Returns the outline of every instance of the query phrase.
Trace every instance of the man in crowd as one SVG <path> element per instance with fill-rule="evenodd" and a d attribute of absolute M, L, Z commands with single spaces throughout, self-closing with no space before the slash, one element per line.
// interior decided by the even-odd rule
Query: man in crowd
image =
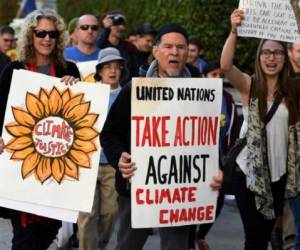
<path fill-rule="evenodd" d="M 99 31 L 99 27 L 98 20 L 94 15 L 87 14 L 80 17 L 77 24 L 76 31 L 77 36 L 78 40 L 78 45 L 74 47 L 69 47 L 65 49 L 64 55 L 66 59 L 71 61 L 78 62 L 82 62 L 94 60 L 97 60 L 98 54 L 100 50 L 96 45 L 96 41 L 98 36 Z"/>
<path fill-rule="evenodd" d="M 141 66 L 145 64 L 149 64 L 152 62 L 153 58 L 152 53 L 152 49 L 154 42 L 154 40 L 156 35 L 156 31 L 152 26 L 150 23 L 146 22 L 137 28 L 136 33 L 136 38 L 135 45 L 138 51 L 137 56 L 137 61 L 139 66 Z"/>
<path fill-rule="evenodd" d="M 0 28 L 0 52 L 1 50 L 4 54 L 5 53 L 11 49 L 13 49 L 15 44 L 15 34 L 14 29 L 9 26 L 4 26 Z"/>
<path fill-rule="evenodd" d="M 130 147 L 131 84 L 127 84 L 121 91 L 115 102 L 112 106 L 101 134 L 101 144 L 110 164 L 116 168 L 116 188 L 119 194 L 119 210 L 120 226 L 118 234 L 118 241 L 116 249 L 121 250 L 141 250 L 148 237 L 152 229 L 135 229 L 131 228 L 131 215 L 130 180 L 136 169 L 135 163 L 131 162 Z M 191 77 L 191 73 L 185 65 L 188 52 L 188 35 L 185 29 L 177 24 L 166 24 L 160 28 L 157 35 L 156 44 L 153 49 L 153 54 L 156 60 L 152 62 L 147 72 L 146 77 Z M 181 226 L 179 227 L 168 227 L 159 229 L 161 240 L 161 250 L 177 250 L 188 249 L 189 226 Z M 221 185 L 222 177 L 221 171 L 218 176 L 215 176 L 211 186 L 214 189 L 219 189 Z"/>
<path fill-rule="evenodd" d="M 295 72 L 295 76 L 299 77 L 300 75 L 300 43 L 292 43 L 288 44 L 288 53 L 290 62 L 292 66 L 293 72 L 294 74 Z"/>
<path fill-rule="evenodd" d="M 102 21 L 103 27 L 104 28 L 97 42 L 97 46 L 101 49 L 108 47 L 113 47 L 117 48 L 120 52 L 122 57 L 125 59 L 126 65 L 129 71 L 129 76 L 121 82 L 122 86 L 126 84 L 130 79 L 131 77 L 139 75 L 138 74 L 137 51 L 134 45 L 124 40 L 124 34 L 126 30 L 126 17 L 122 11 L 117 10 L 111 11 L 106 14 Z"/>
<path fill-rule="evenodd" d="M 203 46 L 201 40 L 197 37 L 192 37 L 189 39 L 188 52 L 188 57 L 187 62 L 192 65 L 198 68 L 201 74 L 203 74 L 206 64 L 205 60 L 200 56 L 203 54 Z"/>

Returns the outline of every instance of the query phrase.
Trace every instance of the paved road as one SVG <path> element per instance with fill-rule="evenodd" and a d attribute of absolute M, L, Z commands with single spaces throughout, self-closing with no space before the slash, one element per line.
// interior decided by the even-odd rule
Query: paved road
<path fill-rule="evenodd" d="M 220 216 L 207 237 L 207 240 L 212 250 L 239 250 L 243 249 L 243 231 L 239 215 L 236 206 L 231 201 L 231 204 L 225 204 Z M 11 227 L 8 220 L 4 220 L 0 219 L 0 250 L 9 250 L 11 247 L 11 239 L 12 235 L 11 231 Z M 155 231 L 155 234 L 148 239 L 144 248 L 144 250 L 159 250 L 159 237 Z M 116 229 L 114 234 L 106 250 L 113 250 L 116 242 Z M 58 250 L 54 243 L 49 250 Z"/>

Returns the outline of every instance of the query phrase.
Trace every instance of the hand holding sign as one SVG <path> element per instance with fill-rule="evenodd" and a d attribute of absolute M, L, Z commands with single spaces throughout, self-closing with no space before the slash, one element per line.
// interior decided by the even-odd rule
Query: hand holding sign
<path fill-rule="evenodd" d="M 126 179 L 130 179 L 134 174 L 135 169 L 136 171 L 135 163 L 131 162 L 131 155 L 126 152 L 123 152 L 119 160 L 118 166 L 123 178 Z"/>
<path fill-rule="evenodd" d="M 61 78 L 61 82 L 65 83 L 66 86 L 76 84 L 79 80 L 79 79 L 69 75 L 67 75 Z"/>
<path fill-rule="evenodd" d="M 222 170 L 219 170 L 218 175 L 214 176 L 213 177 L 211 184 L 210 182 L 210 188 L 211 186 L 212 190 L 216 191 L 221 189 L 223 181 L 223 177 L 224 175 Z"/>
<path fill-rule="evenodd" d="M 231 28 L 232 26 L 231 32 L 236 33 L 237 31 L 237 27 L 242 24 L 241 23 L 244 18 L 244 14 L 243 10 L 237 9 L 235 9 L 231 15 Z"/>

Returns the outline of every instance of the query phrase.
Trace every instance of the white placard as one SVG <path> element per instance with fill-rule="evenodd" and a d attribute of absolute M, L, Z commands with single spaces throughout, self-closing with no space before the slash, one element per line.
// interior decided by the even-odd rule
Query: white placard
<path fill-rule="evenodd" d="M 132 179 L 131 187 L 132 215 L 132 227 L 135 228 L 175 226 L 206 223 L 214 221 L 215 217 L 216 200 L 218 192 L 212 191 L 209 185 L 219 166 L 218 155 L 219 127 L 219 120 L 221 109 L 222 79 L 162 78 L 136 78 L 132 80 L 131 127 L 131 147 L 132 161 L 136 163 L 137 169 Z"/>
<path fill-rule="evenodd" d="M 20 210 L 24 212 L 30 213 L 42 216 L 45 216 L 49 218 L 75 223 L 77 222 L 79 211 L 70 210 L 52 207 L 38 205 L 30 203 L 11 200 L 9 199 L 0 198 L 0 206 L 3 207 Z"/>
<path fill-rule="evenodd" d="M 110 89 L 108 85 L 96 84 L 87 84 L 81 81 L 72 86 L 66 86 L 57 78 L 24 70 L 14 70 L 7 105 L 2 136 L 6 144 L 6 150 L 0 157 L 0 198 L 31 203 L 44 206 L 88 212 L 91 210 L 99 164 L 100 152 L 99 134 L 104 123 L 107 113 L 109 95 Z M 15 207 L 18 211 L 23 208 Z"/>
<path fill-rule="evenodd" d="M 242 22 L 242 25 L 238 29 L 238 35 L 245 37 L 252 37 L 275 40 L 283 41 L 288 42 L 300 42 L 300 37 L 294 13 L 291 5 L 289 0 L 240 0 L 239 5 L 239 9 L 245 10 L 245 18 Z"/>
<path fill-rule="evenodd" d="M 91 60 L 93 61 L 81 62 L 77 62 L 76 64 L 79 70 L 81 76 L 81 80 L 85 82 L 95 82 L 94 75 L 96 72 L 96 66 L 98 62 L 97 60 Z"/>

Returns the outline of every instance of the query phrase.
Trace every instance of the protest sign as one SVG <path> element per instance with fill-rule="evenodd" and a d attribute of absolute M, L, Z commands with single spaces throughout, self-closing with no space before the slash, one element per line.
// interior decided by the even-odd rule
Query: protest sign
<path fill-rule="evenodd" d="M 18 201 L 7 199 L 1 198 L 0 196 L 0 206 L 12 209 L 18 210 L 29 213 L 34 214 L 41 216 L 46 216 L 46 217 L 64 221 L 74 223 L 76 223 L 78 218 L 79 211 L 54 207 L 44 206 L 31 203 Z"/>
<path fill-rule="evenodd" d="M 252 37 L 275 40 L 283 41 L 288 42 L 300 42 L 300 37 L 296 20 L 294 12 L 289 0 L 240 0 L 239 5 L 239 9 L 244 10 L 245 14 L 245 18 L 242 22 L 242 25 L 238 27 L 238 35 L 245 37 Z"/>
<path fill-rule="evenodd" d="M 132 83 L 131 124 L 131 149 L 132 161 L 136 163 L 137 168 L 131 182 L 132 228 L 177 226 L 181 225 L 206 223 L 214 221 L 217 193 L 211 190 L 209 185 L 219 166 L 218 155 L 219 125 L 219 116 L 221 109 L 222 79 L 155 78 L 135 78 Z"/>
<path fill-rule="evenodd" d="M 90 212 L 92 206 L 100 154 L 99 133 L 104 123 L 107 113 L 109 93 L 109 86 L 100 84 L 87 84 L 80 82 L 72 86 L 67 86 L 60 81 L 60 79 L 42 74 L 21 70 L 14 70 L 7 105 L 2 136 L 6 145 L 6 150 L 0 157 L 0 197 L 4 199 L 69 210 Z M 22 210 L 19 206 L 13 209 Z"/>
<path fill-rule="evenodd" d="M 96 72 L 96 66 L 98 62 L 97 60 L 93 60 L 91 61 L 81 62 L 77 62 L 76 64 L 79 70 L 80 74 L 81 81 L 88 82 L 95 82 L 94 76 Z"/>

